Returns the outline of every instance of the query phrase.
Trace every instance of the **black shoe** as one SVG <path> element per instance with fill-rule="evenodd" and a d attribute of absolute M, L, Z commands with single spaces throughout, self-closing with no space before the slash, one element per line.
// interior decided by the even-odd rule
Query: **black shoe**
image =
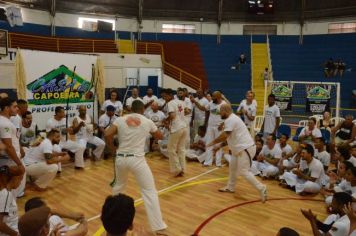
<path fill-rule="evenodd" d="M 75 169 L 78 170 L 84 170 L 84 168 L 83 167 L 79 167 L 75 166 Z"/>

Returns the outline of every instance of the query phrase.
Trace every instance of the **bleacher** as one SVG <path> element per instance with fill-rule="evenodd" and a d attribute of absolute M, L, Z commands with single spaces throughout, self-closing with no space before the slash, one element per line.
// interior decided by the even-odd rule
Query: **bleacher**
<path fill-rule="evenodd" d="M 304 36 L 304 41 L 303 45 L 299 45 L 299 36 L 270 36 L 270 44 L 272 63 L 274 74 L 274 80 L 291 81 L 312 81 L 335 82 L 341 82 L 341 108 L 350 108 L 351 102 L 352 90 L 356 88 L 356 83 L 355 79 L 356 75 L 354 71 L 356 68 L 356 43 L 356 34 L 338 34 L 336 35 L 310 35 Z M 323 64 L 330 56 L 336 61 L 339 57 L 347 64 L 346 69 L 354 68 L 350 72 L 346 71 L 341 79 L 339 76 L 329 78 L 325 78 L 323 72 Z M 302 104 L 305 101 L 297 101 Z M 348 112 L 340 112 L 344 113 Z"/>
<path fill-rule="evenodd" d="M 228 41 L 223 41 L 219 46 L 215 43 L 200 43 L 200 48 L 204 63 L 210 90 L 219 90 L 223 91 L 226 97 L 233 103 L 239 103 L 245 96 L 246 91 L 251 88 L 251 74 L 250 41 L 249 37 L 241 36 Z M 236 65 L 239 56 L 243 51 L 247 57 L 247 64 L 241 66 L 241 70 L 232 70 L 230 66 Z"/>

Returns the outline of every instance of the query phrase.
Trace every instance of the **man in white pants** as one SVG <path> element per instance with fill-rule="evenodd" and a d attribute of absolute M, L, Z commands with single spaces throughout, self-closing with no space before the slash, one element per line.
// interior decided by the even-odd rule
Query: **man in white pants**
<path fill-rule="evenodd" d="M 191 101 L 193 104 L 194 115 L 193 124 L 193 131 L 191 137 L 195 137 L 198 133 L 198 131 L 199 127 L 205 125 L 206 121 L 206 114 L 207 112 L 205 108 L 208 106 L 209 102 L 205 97 L 202 89 L 199 89 L 195 92 L 197 93 L 197 97 L 196 99 L 192 96 L 190 96 Z M 197 103 L 201 106 L 197 106 L 196 104 Z"/>
<path fill-rule="evenodd" d="M 226 104 L 225 99 L 224 101 L 222 95 L 219 91 L 215 91 L 212 96 L 212 102 L 209 103 L 207 107 L 203 108 L 199 103 L 195 103 L 196 107 L 202 108 L 209 112 L 208 118 L 208 122 L 206 135 L 206 139 L 207 143 L 211 142 L 221 134 L 219 127 L 223 122 L 220 115 L 220 109 L 222 105 Z M 205 154 L 204 152 L 205 160 L 203 164 L 205 166 L 211 166 L 213 162 L 214 156 L 213 147 L 209 147 L 211 148 L 207 148 Z M 223 154 L 223 150 L 219 149 L 215 154 L 216 160 L 216 166 L 221 167 L 221 162 Z"/>
<path fill-rule="evenodd" d="M 186 158 L 185 160 L 186 152 L 187 126 L 185 118 L 185 104 L 182 100 L 174 99 L 173 92 L 171 89 L 167 89 L 166 92 L 165 99 L 167 103 L 168 111 L 168 116 L 165 122 L 168 126 L 170 133 L 168 138 L 168 142 L 167 146 L 171 173 L 176 177 L 181 177 L 184 175 L 186 164 Z"/>
<path fill-rule="evenodd" d="M 103 152 L 105 148 L 105 142 L 101 139 L 95 136 L 94 135 L 94 125 L 92 119 L 86 112 L 87 110 L 85 105 L 81 105 L 80 107 L 79 105 L 79 116 L 76 116 L 73 121 L 73 131 L 76 135 L 76 141 L 82 146 L 86 147 L 87 143 L 94 145 L 96 147 L 93 153 L 96 160 L 100 160 Z"/>
<path fill-rule="evenodd" d="M 314 158 L 314 148 L 309 144 L 304 144 L 301 154 L 302 160 L 300 163 L 299 168 L 295 168 L 290 172 L 284 172 L 280 179 L 285 181 L 284 184 L 289 186 L 294 187 L 297 194 L 313 193 L 319 193 L 320 189 L 325 176 L 323 165 L 318 159 Z"/>
<path fill-rule="evenodd" d="M 177 92 L 177 95 L 178 99 L 184 102 L 185 107 L 184 111 L 185 119 L 187 126 L 186 125 L 187 132 L 186 145 L 186 149 L 189 149 L 190 145 L 190 126 L 192 118 L 192 109 L 193 109 L 191 101 L 188 97 L 186 97 L 185 89 L 184 88 L 180 88 Z"/>
<path fill-rule="evenodd" d="M 48 132 L 53 129 L 57 129 L 60 131 L 61 135 L 61 140 L 59 145 L 62 149 L 66 149 L 74 153 L 75 155 L 75 169 L 83 169 L 85 165 L 83 155 L 86 147 L 70 140 L 66 140 L 66 136 L 68 132 L 68 127 L 66 127 L 66 120 L 65 115 L 64 108 L 58 105 L 55 109 L 55 115 L 47 121 L 46 130 Z M 59 164 L 59 171 L 61 171 L 61 167 Z"/>
<path fill-rule="evenodd" d="M 141 189 L 142 196 L 148 217 L 148 220 L 152 230 L 156 232 L 156 235 L 165 235 L 162 231 L 168 227 L 162 219 L 157 191 L 155 185 L 152 173 L 144 157 L 144 148 L 146 139 L 150 134 L 157 139 L 161 139 L 162 135 L 154 123 L 150 120 L 143 116 L 144 110 L 144 104 L 140 101 L 133 101 L 131 108 L 133 113 L 117 118 L 113 124 L 105 132 L 106 142 L 110 148 L 111 152 L 116 156 L 115 163 L 115 179 L 113 185 L 113 194 L 118 194 L 124 191 L 126 186 L 129 172 L 133 173 Z M 116 134 L 120 143 L 116 152 L 113 142 L 113 138 Z"/>
<path fill-rule="evenodd" d="M 47 138 L 43 140 L 39 146 L 35 147 L 29 149 L 24 158 L 24 161 L 27 175 L 30 176 L 36 190 L 41 191 L 46 190 L 51 181 L 55 178 L 58 170 L 58 166 L 57 163 L 61 163 L 63 161 L 68 161 L 70 158 L 68 154 L 64 152 L 54 152 L 54 145 L 59 144 L 60 140 L 60 132 L 54 129 L 47 133 Z"/>
<path fill-rule="evenodd" d="M 221 192 L 227 192 L 232 193 L 235 191 L 236 179 L 237 175 L 241 175 L 252 185 L 260 192 L 262 202 L 265 202 L 267 199 L 267 190 L 266 186 L 259 182 L 255 177 L 250 170 L 252 159 L 254 156 L 256 151 L 256 147 L 252 138 L 247 128 L 241 119 L 236 115 L 234 115 L 230 104 L 223 104 L 220 109 L 221 118 L 225 120 L 224 123 L 224 131 L 217 138 L 207 145 L 211 147 L 217 144 L 227 142 L 232 154 L 231 160 L 229 166 L 229 178 L 227 186 L 226 186 L 218 190 Z"/>

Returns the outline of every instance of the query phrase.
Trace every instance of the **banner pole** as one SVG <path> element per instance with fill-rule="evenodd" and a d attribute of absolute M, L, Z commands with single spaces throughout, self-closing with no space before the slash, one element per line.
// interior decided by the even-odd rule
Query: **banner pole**
<path fill-rule="evenodd" d="M 76 69 L 76 67 L 75 65 L 73 71 L 72 75 L 68 93 L 66 94 L 68 95 L 66 105 L 66 130 L 68 130 L 68 120 L 69 116 L 68 118 L 69 108 L 69 102 L 70 94 L 72 90 L 73 85 L 71 84 L 73 83 Z M 68 139 L 68 132 L 66 132 L 66 142 Z"/>

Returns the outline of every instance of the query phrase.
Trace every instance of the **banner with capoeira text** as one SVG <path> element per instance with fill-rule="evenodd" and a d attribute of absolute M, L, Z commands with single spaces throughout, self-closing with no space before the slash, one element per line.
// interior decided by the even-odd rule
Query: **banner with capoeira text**
<path fill-rule="evenodd" d="M 306 110 L 307 112 L 318 113 L 323 113 L 326 111 L 330 111 L 330 102 L 331 86 L 329 85 L 324 85 L 320 84 L 320 85 L 311 84 L 307 84 L 306 87 Z"/>
<path fill-rule="evenodd" d="M 94 96 L 92 74 L 92 65 L 95 65 L 97 57 L 90 55 L 71 54 L 25 50 L 22 50 L 22 54 L 24 69 L 26 76 L 26 95 L 29 105 L 29 109 L 33 114 L 33 120 L 41 130 L 45 128 L 48 118 L 53 117 L 56 106 L 63 106 L 67 111 L 67 102 L 69 102 L 68 110 L 69 126 L 74 116 L 78 114 L 78 105 L 87 105 L 87 114 L 93 117 L 93 100 Z M 75 74 L 73 71 L 76 66 Z"/>
<path fill-rule="evenodd" d="M 289 83 L 275 83 L 277 84 L 272 84 L 272 94 L 274 94 L 276 99 L 275 98 L 276 104 L 280 110 L 284 110 L 288 111 L 292 110 L 292 100 L 293 88 L 293 84 Z"/>

